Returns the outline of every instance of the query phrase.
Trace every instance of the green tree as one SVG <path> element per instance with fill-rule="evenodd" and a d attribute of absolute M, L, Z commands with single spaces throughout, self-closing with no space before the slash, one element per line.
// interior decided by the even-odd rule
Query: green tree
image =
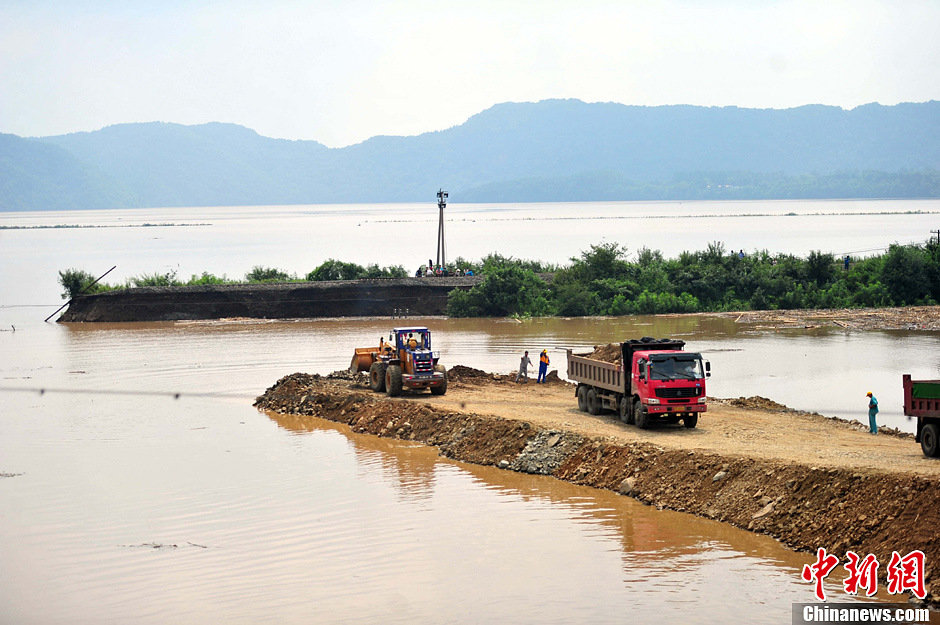
<path fill-rule="evenodd" d="M 811 251 L 807 259 L 806 268 L 807 277 L 811 280 L 815 281 L 816 285 L 822 287 L 830 282 L 834 274 L 834 264 L 835 262 L 833 254 L 816 251 Z"/>
<path fill-rule="evenodd" d="M 285 272 L 278 269 L 259 266 L 254 266 L 245 276 L 246 281 L 251 283 L 266 282 L 284 282 L 289 281 L 293 278 Z"/>
<path fill-rule="evenodd" d="M 58 280 L 60 284 L 64 289 L 61 295 L 63 299 L 70 299 L 75 297 L 80 294 L 88 294 L 97 292 L 104 290 L 104 286 L 99 284 L 91 285 L 95 280 L 95 276 L 83 270 L 75 269 L 66 269 L 68 270 L 58 272 Z"/>
<path fill-rule="evenodd" d="M 473 314 L 481 316 L 506 316 L 519 315 L 542 316 L 552 312 L 549 296 L 549 289 L 545 282 L 532 271 L 515 265 L 507 265 L 488 271 L 483 282 L 466 291 L 455 290 L 450 292 L 448 304 L 448 314 L 455 316 L 469 316 Z"/>
<path fill-rule="evenodd" d="M 558 286 L 555 291 L 555 301 L 558 314 L 564 316 L 586 316 L 598 314 L 599 302 L 598 296 L 583 284 L 573 282 L 569 282 Z M 623 306 L 621 299 L 617 306 Z"/>
<path fill-rule="evenodd" d="M 307 281 L 320 281 L 351 280 L 365 277 L 365 269 L 359 265 L 332 259 L 328 259 L 305 276 Z"/>
<path fill-rule="evenodd" d="M 896 305 L 916 304 L 926 298 L 930 291 L 930 285 L 927 269 L 928 264 L 923 250 L 915 246 L 904 246 L 895 244 L 890 246 L 885 258 L 881 273 L 881 280 Z"/>

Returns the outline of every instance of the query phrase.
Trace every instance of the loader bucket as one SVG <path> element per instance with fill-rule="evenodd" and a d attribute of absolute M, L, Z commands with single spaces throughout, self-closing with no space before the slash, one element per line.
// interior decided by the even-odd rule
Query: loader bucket
<path fill-rule="evenodd" d="M 377 353 L 375 348 L 369 347 L 371 348 L 356 348 L 349 369 L 352 372 L 362 372 L 369 371 L 371 366 L 376 360 Z"/>

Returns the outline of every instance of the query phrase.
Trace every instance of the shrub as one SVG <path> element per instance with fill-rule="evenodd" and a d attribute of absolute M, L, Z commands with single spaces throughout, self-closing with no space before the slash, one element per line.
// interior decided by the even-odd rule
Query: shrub
<path fill-rule="evenodd" d="M 556 308 L 559 315 L 566 316 L 585 316 L 597 314 L 599 299 L 596 294 L 590 291 L 585 285 L 573 282 L 558 286 L 555 291 Z"/>
<path fill-rule="evenodd" d="M 448 295 L 446 311 L 448 316 L 453 317 L 479 317 L 484 316 L 483 308 L 481 304 L 479 293 L 471 293 L 471 290 L 452 289 Z"/>
<path fill-rule="evenodd" d="M 63 299 L 71 299 L 82 293 L 88 294 L 98 292 L 107 288 L 99 284 L 91 285 L 95 280 L 95 276 L 85 271 L 76 269 L 66 269 L 68 270 L 58 272 L 60 285 L 65 289 L 61 295 Z"/>
<path fill-rule="evenodd" d="M 881 280 L 896 305 L 914 304 L 922 300 L 930 294 L 930 282 L 928 277 L 926 257 L 922 249 L 912 246 L 891 245 L 884 261 L 881 272 Z"/>
<path fill-rule="evenodd" d="M 245 276 L 246 281 L 251 283 L 264 282 L 285 282 L 293 279 L 290 275 L 278 269 L 259 266 L 255 266 Z"/>
<path fill-rule="evenodd" d="M 225 274 L 221 277 L 216 276 L 207 272 L 203 272 L 200 276 L 192 275 L 190 280 L 185 284 L 189 286 L 204 285 L 213 285 L 226 284 L 232 282 L 226 279 Z"/>
<path fill-rule="evenodd" d="M 306 275 L 306 280 L 311 281 L 351 280 L 366 277 L 366 270 L 358 264 L 345 262 L 332 259 L 328 259 L 316 268 Z"/>
<path fill-rule="evenodd" d="M 182 283 L 176 280 L 176 273 L 174 269 L 165 273 L 144 274 L 133 277 L 128 280 L 129 284 L 138 287 L 153 287 L 180 286 Z"/>
<path fill-rule="evenodd" d="M 552 310 L 547 285 L 531 270 L 523 269 L 516 265 L 506 265 L 488 271 L 483 282 L 473 287 L 468 291 L 452 290 L 448 297 L 448 314 L 455 316 L 541 316 L 551 314 Z"/>
<path fill-rule="evenodd" d="M 835 260 L 833 254 L 816 251 L 811 251 L 807 259 L 806 264 L 807 277 L 815 282 L 818 286 L 824 286 L 829 283 L 833 276 Z"/>

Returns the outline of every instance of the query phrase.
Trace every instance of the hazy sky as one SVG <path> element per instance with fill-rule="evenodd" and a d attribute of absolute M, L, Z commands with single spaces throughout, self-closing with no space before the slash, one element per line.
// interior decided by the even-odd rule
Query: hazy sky
<path fill-rule="evenodd" d="M 940 99 L 940 1 L 866 0 L 759 1 L 507 0 L 494 1 L 294 2 L 74 1 L 0 0 L 0 132 L 37 136 L 95 129 L 116 123 L 160 120 L 188 124 L 219 121 L 241 124 L 273 138 L 314 139 L 331 146 L 349 145 L 378 134 L 407 135 L 450 127 L 499 102 L 567 98 L 641 105 L 684 104 L 782 108 L 817 102 L 850 108 L 867 102 L 891 103 Z"/>

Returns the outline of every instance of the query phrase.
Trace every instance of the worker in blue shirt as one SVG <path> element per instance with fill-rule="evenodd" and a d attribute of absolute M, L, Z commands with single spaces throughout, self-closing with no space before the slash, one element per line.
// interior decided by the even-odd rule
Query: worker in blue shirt
<path fill-rule="evenodd" d="M 879 410 L 878 407 L 878 402 L 875 396 L 874 397 L 871 391 L 866 394 L 869 399 L 869 414 L 870 434 L 877 434 L 877 429 L 876 416 Z"/>

